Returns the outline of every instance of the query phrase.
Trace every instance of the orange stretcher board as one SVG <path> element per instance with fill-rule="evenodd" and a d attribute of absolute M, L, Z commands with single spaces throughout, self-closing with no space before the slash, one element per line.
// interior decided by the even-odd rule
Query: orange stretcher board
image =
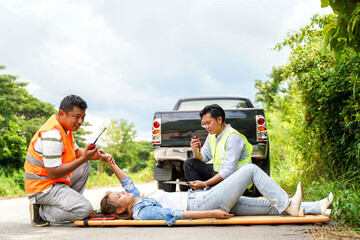
<path fill-rule="evenodd" d="M 278 215 L 272 216 L 266 215 L 268 216 L 235 216 L 228 219 L 223 219 L 207 218 L 192 220 L 177 220 L 174 225 L 244 225 L 267 224 L 290 224 L 307 223 L 328 222 L 330 218 L 322 215 L 307 215 L 304 217 L 294 217 L 287 215 Z M 160 226 L 164 225 L 167 226 L 165 220 L 118 220 L 93 220 L 87 221 L 87 226 Z M 78 226 L 84 226 L 84 221 L 75 221 L 74 224 Z"/>

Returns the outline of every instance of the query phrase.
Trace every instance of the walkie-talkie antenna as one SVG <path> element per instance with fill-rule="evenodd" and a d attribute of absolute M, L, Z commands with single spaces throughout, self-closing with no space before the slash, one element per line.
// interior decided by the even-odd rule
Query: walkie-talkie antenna
<path fill-rule="evenodd" d="M 96 144 L 94 143 L 96 143 L 98 139 L 101 135 L 106 129 L 106 126 L 103 130 L 98 136 L 92 144 L 91 142 L 89 149 L 91 150 L 95 148 Z"/>
<path fill-rule="evenodd" d="M 106 126 L 103 130 L 98 136 L 93 143 L 94 145 L 98 139 L 101 135 L 106 129 Z"/>

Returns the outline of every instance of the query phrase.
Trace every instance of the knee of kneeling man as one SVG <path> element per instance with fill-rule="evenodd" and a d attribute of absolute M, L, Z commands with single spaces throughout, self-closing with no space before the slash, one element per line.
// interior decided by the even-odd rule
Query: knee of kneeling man
<path fill-rule="evenodd" d="M 93 210 L 93 207 L 90 202 L 86 202 L 88 203 L 84 203 L 82 207 L 81 206 L 81 211 L 78 212 L 77 216 L 79 219 L 83 219 L 89 217 Z"/>

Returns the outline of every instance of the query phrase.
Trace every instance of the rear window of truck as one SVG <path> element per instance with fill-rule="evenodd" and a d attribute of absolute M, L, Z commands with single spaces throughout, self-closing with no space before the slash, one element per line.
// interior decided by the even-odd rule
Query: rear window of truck
<path fill-rule="evenodd" d="M 232 109 L 249 108 L 245 100 L 239 99 L 215 99 L 213 100 L 185 100 L 181 102 L 180 102 L 179 106 L 177 110 L 182 111 L 186 111 L 197 110 L 201 111 L 205 106 L 213 104 L 217 104 L 221 106 L 224 109 Z"/>

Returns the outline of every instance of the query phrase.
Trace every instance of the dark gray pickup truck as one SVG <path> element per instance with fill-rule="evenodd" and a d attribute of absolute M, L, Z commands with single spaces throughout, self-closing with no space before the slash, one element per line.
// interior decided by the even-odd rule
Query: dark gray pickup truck
<path fill-rule="evenodd" d="M 199 112 L 207 105 L 216 103 L 222 107 L 225 111 L 225 122 L 230 125 L 244 135 L 253 146 L 252 158 L 252 162 L 260 167 L 270 176 L 270 166 L 269 145 L 264 110 L 255 108 L 251 102 L 247 97 L 237 96 L 211 96 L 209 97 L 203 97 L 183 98 L 178 100 L 174 107 L 173 111 L 155 112 L 153 121 L 152 134 L 155 161 L 154 172 L 154 176 L 158 183 L 158 188 L 170 192 L 176 190 L 176 185 L 165 183 L 167 181 L 172 181 L 177 180 L 184 181 L 185 179 L 183 168 L 183 164 L 185 160 L 193 155 L 190 145 L 190 141 L 192 137 L 197 136 L 203 145 L 208 134 L 206 130 L 202 127 Z M 246 195 L 254 196 L 258 195 L 256 188 L 251 188 Z M 187 186 L 180 185 L 180 190 L 186 190 Z"/>

